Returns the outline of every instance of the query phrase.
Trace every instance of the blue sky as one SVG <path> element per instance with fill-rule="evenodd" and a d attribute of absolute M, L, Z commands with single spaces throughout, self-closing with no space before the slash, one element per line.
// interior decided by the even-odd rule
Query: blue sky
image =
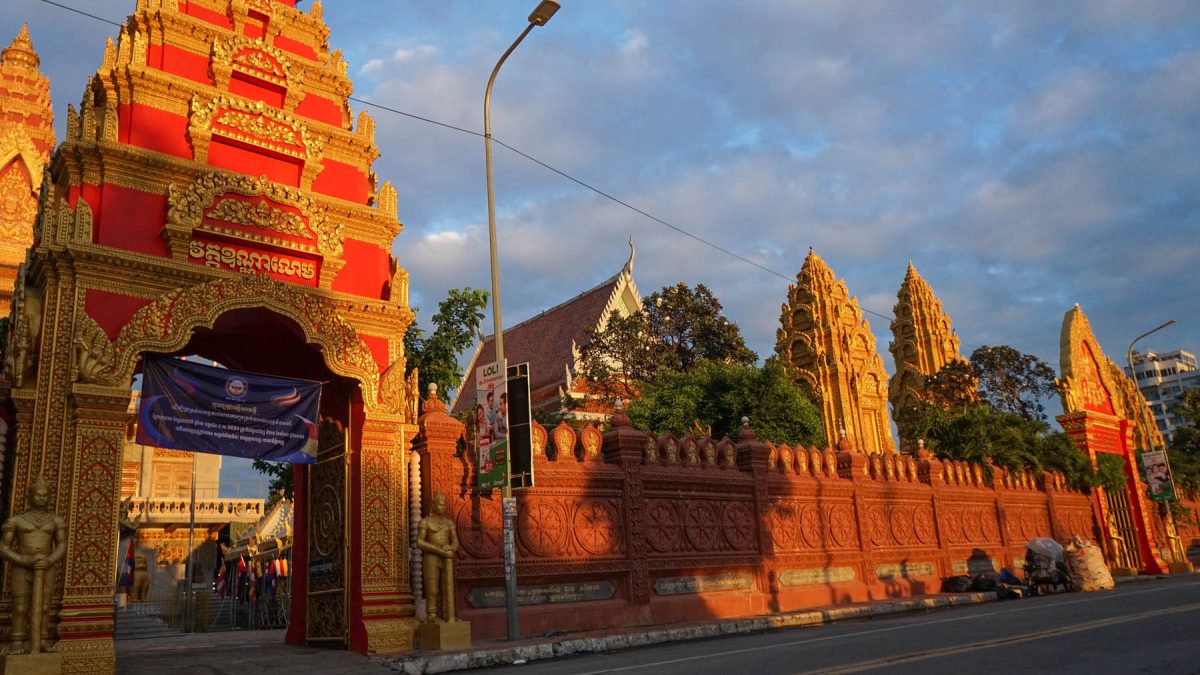
<path fill-rule="evenodd" d="M 1173 317 L 1180 323 L 1140 344 L 1159 350 L 1200 350 L 1200 6 L 1195 0 L 982 3 L 858 1 L 686 2 L 682 0 L 567 1 L 548 26 L 536 29 L 505 65 L 493 97 L 493 135 L 545 162 L 782 275 L 773 275 L 680 235 L 499 147 L 496 173 L 504 323 L 511 325 L 602 281 L 624 264 L 630 235 L 638 248 L 636 278 L 644 294 L 678 281 L 709 285 L 761 357 L 771 354 L 786 289 L 811 244 L 868 309 L 889 316 L 909 259 L 938 292 L 968 352 L 981 344 L 1008 344 L 1057 365 L 1061 317 L 1076 301 L 1082 305 L 1108 354 L 1119 361 L 1131 338 Z M 331 46 L 346 53 L 359 97 L 467 129 L 481 130 L 483 89 L 494 62 L 522 28 L 535 1 L 327 2 Z M 482 139 L 374 109 L 381 156 L 374 169 L 397 185 L 404 229 L 393 249 L 412 277 L 412 303 L 426 319 L 449 287 L 489 287 Z M 99 62 L 110 26 L 33 0 L 9 0 L 0 11 L 0 34 L 6 42 L 26 19 L 52 85 L 59 126 Z M 67 0 L 117 21 L 133 10 L 134 0 Z M 880 351 L 890 369 L 888 320 L 868 315 Z"/>

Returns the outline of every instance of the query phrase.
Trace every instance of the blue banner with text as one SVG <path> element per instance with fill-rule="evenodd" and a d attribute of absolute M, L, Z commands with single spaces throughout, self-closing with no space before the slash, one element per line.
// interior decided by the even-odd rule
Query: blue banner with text
<path fill-rule="evenodd" d="M 138 420 L 137 442 L 143 445 L 289 463 L 311 464 L 316 462 L 319 422 L 318 415 L 321 386 L 319 382 L 248 373 L 198 364 L 172 358 L 145 356 Z"/>

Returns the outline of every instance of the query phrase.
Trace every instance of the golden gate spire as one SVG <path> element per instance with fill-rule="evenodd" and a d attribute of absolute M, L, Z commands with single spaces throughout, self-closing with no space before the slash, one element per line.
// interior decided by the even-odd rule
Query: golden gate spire
<path fill-rule="evenodd" d="M 836 280 L 833 271 L 811 249 L 794 284 L 789 286 L 788 303 L 782 306 L 781 326 L 777 333 L 776 352 L 794 380 L 806 382 L 821 400 L 827 442 L 830 447 L 837 445 L 842 430 L 857 449 L 869 453 L 885 453 L 894 451 L 886 405 L 887 377 L 872 334 L 855 297 L 850 297 L 844 280 Z"/>
<path fill-rule="evenodd" d="M 23 26 L 9 46 L 0 51 L 0 314 L 7 314 L 8 305 L 12 300 L 18 265 L 24 260 L 26 250 L 33 241 L 33 224 L 37 211 L 43 168 L 56 142 L 48 81 L 38 70 L 40 60 L 30 40 L 27 24 Z"/>
<path fill-rule="evenodd" d="M 893 356 L 896 370 L 889 387 L 889 400 L 899 425 L 903 417 L 899 412 L 917 401 L 925 385 L 925 378 L 935 373 L 949 362 L 962 359 L 959 353 L 959 338 L 951 328 L 951 321 L 930 286 L 920 275 L 910 260 L 903 282 L 897 294 L 898 301 L 893 309 L 894 319 L 891 324 L 893 339 L 888 348 Z M 905 429 L 899 428 L 902 444 L 915 446 L 916 439 L 906 437 Z"/>

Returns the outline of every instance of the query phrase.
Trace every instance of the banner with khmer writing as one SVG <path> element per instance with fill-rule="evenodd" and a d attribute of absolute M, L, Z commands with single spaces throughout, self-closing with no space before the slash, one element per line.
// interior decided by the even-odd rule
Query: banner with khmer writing
<path fill-rule="evenodd" d="M 315 463 L 318 439 L 320 382 L 254 374 L 207 366 L 171 358 L 145 356 L 136 442 L 144 445 L 241 457 L 304 464 Z"/>

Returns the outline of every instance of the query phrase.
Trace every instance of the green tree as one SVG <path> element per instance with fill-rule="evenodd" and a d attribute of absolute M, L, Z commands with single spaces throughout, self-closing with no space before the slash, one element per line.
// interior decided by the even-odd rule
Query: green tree
<path fill-rule="evenodd" d="M 449 290 L 446 299 L 439 303 L 438 311 L 431 319 L 435 327 L 433 333 L 427 336 L 423 330 L 414 325 L 410 326 L 404 337 L 408 369 L 419 368 L 418 383 L 420 392 L 426 391 L 429 383 L 437 383 L 439 396 L 449 402 L 449 393 L 459 387 L 462 382 L 463 370 L 458 360 L 463 351 L 473 343 L 484 316 L 483 309 L 487 306 L 489 295 L 488 291 L 466 288 Z"/>
<path fill-rule="evenodd" d="M 627 413 L 637 428 L 680 434 L 690 431 L 698 424 L 711 426 L 713 438 L 736 437 L 743 417 L 749 418 L 758 438 L 779 443 L 812 445 L 824 442 L 821 412 L 802 389 L 791 381 L 782 367 L 774 363 L 763 367 L 716 361 L 701 361 L 688 371 L 666 372 L 647 384 L 641 394 L 627 405 Z"/>
<path fill-rule="evenodd" d="M 1035 356 L 1023 353 L 1004 345 L 993 347 L 985 345 L 971 353 L 970 362 L 979 380 L 979 391 L 981 398 L 995 410 L 1014 413 L 1031 420 L 1045 420 L 1046 416 L 1041 399 L 1055 394 L 1055 374 L 1052 368 Z"/>
<path fill-rule="evenodd" d="M 1200 494 L 1200 389 L 1189 389 L 1182 393 L 1181 400 L 1171 411 L 1182 419 L 1182 423 L 1174 430 L 1168 449 L 1168 453 L 1173 478 L 1176 485 L 1182 492 L 1192 496 Z"/>
<path fill-rule="evenodd" d="M 290 500 L 294 497 L 293 474 L 293 465 L 289 463 L 275 462 L 260 460 L 254 460 L 252 465 L 255 470 L 269 478 L 266 507 L 268 510 L 282 498 Z"/>
<path fill-rule="evenodd" d="M 687 372 L 696 368 L 705 360 L 749 366 L 756 363 L 757 355 L 747 347 L 739 327 L 724 316 L 722 305 L 705 285 L 699 284 L 694 289 L 681 282 L 662 289 L 645 298 L 642 310 L 625 318 L 614 311 L 601 330 L 587 329 L 587 340 L 580 350 L 581 374 L 592 388 L 592 393 L 611 403 L 616 398 L 633 398 L 644 385 L 667 373 Z"/>

